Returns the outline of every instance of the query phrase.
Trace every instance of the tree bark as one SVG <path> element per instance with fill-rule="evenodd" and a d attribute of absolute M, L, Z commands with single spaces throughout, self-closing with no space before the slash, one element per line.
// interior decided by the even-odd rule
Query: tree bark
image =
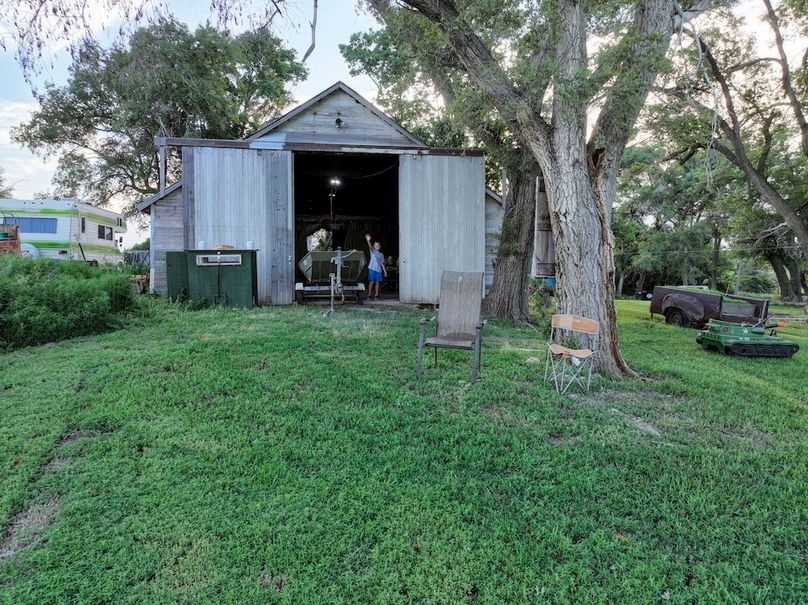
<path fill-rule="evenodd" d="M 791 287 L 793 298 L 798 301 L 802 298 L 801 270 L 799 262 L 791 259 L 787 266 L 790 277 Z"/>
<path fill-rule="evenodd" d="M 713 290 L 718 290 L 718 270 L 720 259 L 720 255 L 721 235 L 716 228 L 713 233 L 713 239 L 712 262 L 710 276 L 710 288 Z"/>
<path fill-rule="evenodd" d="M 768 254 L 766 258 L 771 265 L 776 277 L 780 294 L 780 299 L 783 301 L 791 301 L 793 296 L 792 284 L 786 271 L 784 261 L 778 254 Z"/>
<path fill-rule="evenodd" d="M 528 293 L 528 282 L 533 254 L 534 243 L 537 184 L 540 175 L 537 164 L 530 158 L 531 167 L 513 172 L 509 182 L 505 200 L 505 213 L 503 219 L 493 283 L 490 291 L 483 303 L 483 312 L 485 316 L 513 320 L 519 322 L 529 322 Z"/>

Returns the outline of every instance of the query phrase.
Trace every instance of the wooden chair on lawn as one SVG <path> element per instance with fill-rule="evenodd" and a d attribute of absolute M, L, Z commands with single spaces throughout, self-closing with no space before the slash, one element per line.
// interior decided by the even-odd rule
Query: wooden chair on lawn
<path fill-rule="evenodd" d="M 486 323 L 480 319 L 483 288 L 483 273 L 469 272 L 442 272 L 438 315 L 429 319 L 425 318 L 420 319 L 417 375 L 420 380 L 423 373 L 423 353 L 425 347 L 432 347 L 434 351 L 435 368 L 437 365 L 437 348 L 445 348 L 469 350 L 473 352 L 473 364 L 470 382 L 476 382 L 479 371 L 482 327 Z M 426 324 L 432 321 L 436 322 L 435 337 L 426 338 Z"/>
<path fill-rule="evenodd" d="M 577 316 L 556 314 L 552 316 L 550 340 L 547 344 L 548 348 L 544 378 L 545 382 L 552 379 L 559 393 L 564 394 L 572 384 L 576 383 L 588 391 L 591 384 L 593 363 L 599 334 L 599 324 L 595 321 Z M 553 342 L 556 330 L 561 330 L 574 334 L 585 334 L 592 337 L 591 348 L 584 348 L 572 349 Z M 587 382 L 584 385 L 584 376 Z"/>

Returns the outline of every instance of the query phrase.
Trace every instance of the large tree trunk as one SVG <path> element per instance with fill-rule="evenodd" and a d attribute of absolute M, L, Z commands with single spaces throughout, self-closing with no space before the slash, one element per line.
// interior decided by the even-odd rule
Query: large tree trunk
<path fill-rule="evenodd" d="M 597 370 L 612 376 L 622 376 L 634 374 L 624 361 L 618 345 L 616 313 L 614 303 L 614 241 L 610 226 L 609 214 L 599 196 L 600 192 L 594 189 L 587 165 L 585 138 L 585 122 L 582 115 L 580 120 L 557 124 L 554 133 L 554 155 L 553 170 L 544 174 L 555 244 L 557 309 L 559 313 L 577 315 L 598 321 L 601 330 L 596 338 L 579 339 L 578 345 L 594 348 L 597 353 L 595 364 Z"/>
<path fill-rule="evenodd" d="M 795 300 L 799 301 L 802 297 L 801 268 L 799 262 L 792 260 L 788 264 L 788 270 L 790 277 L 792 293 Z"/>
<path fill-rule="evenodd" d="M 483 313 L 488 317 L 511 319 L 518 322 L 529 322 L 528 295 L 528 283 L 534 247 L 536 197 L 539 175 L 538 167 L 534 161 L 529 161 L 530 168 L 514 172 L 508 182 L 505 200 L 505 208 L 492 288 L 483 303 Z"/>
<path fill-rule="evenodd" d="M 768 254 L 767 259 L 771 265 L 776 277 L 780 294 L 780 299 L 783 301 L 790 301 L 793 297 L 792 285 L 785 268 L 782 258 L 776 254 Z"/>
<path fill-rule="evenodd" d="M 718 275 L 718 270 L 720 259 L 720 254 L 721 236 L 719 231 L 714 230 L 713 235 L 713 239 L 712 262 L 710 276 L 710 288 L 715 291 L 718 290 L 718 283 L 717 279 Z"/>

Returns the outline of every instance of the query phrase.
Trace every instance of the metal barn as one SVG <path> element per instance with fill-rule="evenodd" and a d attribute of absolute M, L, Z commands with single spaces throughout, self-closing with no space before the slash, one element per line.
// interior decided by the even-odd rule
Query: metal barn
<path fill-rule="evenodd" d="M 485 222 L 501 221 L 501 202 L 494 193 L 486 194 L 483 151 L 475 149 L 443 149 L 426 145 L 340 81 L 243 140 L 158 138 L 162 172 L 166 147 L 174 146 L 182 149 L 182 179 L 143 202 L 138 208 L 151 215 L 152 291 L 166 293 L 165 255 L 168 251 L 228 245 L 238 249 L 257 248 L 258 300 L 265 304 L 292 304 L 298 262 L 317 233 L 327 230 L 332 247 L 367 249 L 363 236 L 367 230 L 382 241 L 382 252 L 397 265 L 397 298 L 407 303 L 436 303 L 442 271 L 486 271 L 489 284 L 499 226 Z"/>

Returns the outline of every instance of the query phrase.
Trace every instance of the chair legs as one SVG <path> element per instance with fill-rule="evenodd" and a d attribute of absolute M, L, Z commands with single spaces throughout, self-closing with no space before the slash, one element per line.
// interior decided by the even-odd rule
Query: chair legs
<path fill-rule="evenodd" d="M 423 322 L 420 327 L 419 336 L 418 356 L 417 361 L 417 378 L 420 379 L 422 378 L 423 370 L 423 353 L 425 342 L 425 328 Z"/>
<path fill-rule="evenodd" d="M 577 383 L 584 390 L 589 391 L 591 386 L 592 372 L 592 357 L 586 359 L 577 364 L 573 362 L 573 358 L 565 358 L 554 355 L 548 350 L 545 368 L 544 381 L 548 382 L 548 377 L 551 378 L 558 393 L 563 395 L 568 390 L 573 383 Z M 586 373 L 586 382 L 584 385 L 584 377 Z"/>
<path fill-rule="evenodd" d="M 471 383 L 474 384 L 477 380 L 479 372 L 480 367 L 481 347 L 481 335 L 480 328 L 478 327 L 474 344 L 473 349 L 473 364 L 471 378 Z"/>

